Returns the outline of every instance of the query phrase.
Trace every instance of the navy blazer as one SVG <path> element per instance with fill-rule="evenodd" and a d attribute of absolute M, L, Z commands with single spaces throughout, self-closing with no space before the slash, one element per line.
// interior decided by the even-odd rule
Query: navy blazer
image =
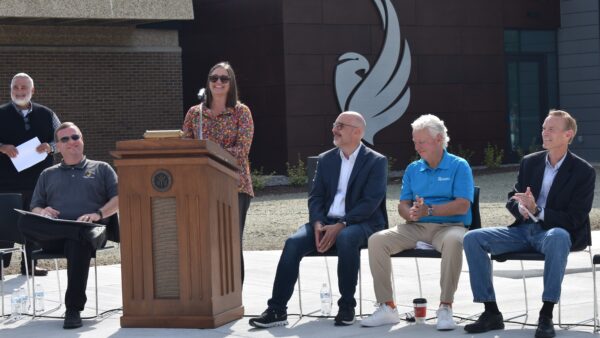
<path fill-rule="evenodd" d="M 349 179 L 345 201 L 346 216 L 342 219 L 347 222 L 347 226 L 359 225 L 372 227 L 374 231 L 382 229 L 388 224 L 386 206 L 387 172 L 387 161 L 386 157 L 361 144 L 356 160 Z M 310 225 L 317 221 L 326 223 L 328 212 L 336 194 L 341 167 L 340 149 L 334 148 L 319 155 L 313 184 L 308 201 Z"/>
<path fill-rule="evenodd" d="M 589 214 L 593 204 L 595 180 L 595 170 L 588 162 L 568 151 L 564 160 L 556 175 L 549 192 L 544 210 L 544 220 L 540 222 L 542 228 L 549 229 L 560 226 L 570 233 L 572 245 L 570 250 L 580 250 L 591 244 L 591 238 Z M 509 199 L 517 192 L 525 192 L 526 188 L 530 187 L 534 197 L 538 198 L 541 188 L 544 174 L 547 151 L 542 151 L 528 155 L 521 160 L 517 182 L 513 190 L 508 195 L 509 200 L 506 205 L 507 209 L 515 216 L 516 220 L 511 226 L 528 222 L 519 214 L 517 202 Z"/>

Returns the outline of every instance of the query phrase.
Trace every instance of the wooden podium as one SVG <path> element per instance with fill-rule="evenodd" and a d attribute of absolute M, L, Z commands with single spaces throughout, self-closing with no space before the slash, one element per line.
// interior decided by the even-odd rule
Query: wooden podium
<path fill-rule="evenodd" d="M 242 317 L 244 312 L 241 293 L 240 241 L 238 214 L 237 162 L 230 154 L 211 141 L 184 139 L 149 139 L 117 142 L 116 150 L 112 152 L 119 177 L 119 197 L 123 310 L 121 327 L 200 328 L 214 328 Z"/>

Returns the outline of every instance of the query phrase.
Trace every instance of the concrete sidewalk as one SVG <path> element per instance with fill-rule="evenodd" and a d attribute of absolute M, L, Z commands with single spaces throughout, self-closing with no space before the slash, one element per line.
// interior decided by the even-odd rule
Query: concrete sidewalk
<path fill-rule="evenodd" d="M 333 318 L 299 317 L 298 296 L 297 289 L 289 304 L 289 326 L 262 330 L 254 329 L 248 325 L 248 317 L 260 314 L 266 307 L 266 302 L 270 295 L 275 270 L 280 251 L 245 251 L 246 275 L 243 298 L 246 314 L 244 318 L 216 329 L 122 329 L 119 324 L 120 311 L 109 312 L 101 319 L 86 319 L 82 328 L 74 330 L 62 330 L 62 319 L 37 318 L 32 321 L 30 317 L 14 322 L 6 320 L 0 323 L 0 337 L 177 337 L 322 337 L 326 335 L 330 338 L 370 336 L 409 337 L 472 337 L 463 330 L 464 322 L 455 331 L 439 332 L 435 330 L 435 319 L 428 320 L 426 325 L 416 325 L 402 321 L 398 325 L 373 328 L 360 327 L 360 317 L 352 327 L 333 327 Z M 563 286 L 561 319 L 565 323 L 579 322 L 593 317 L 593 301 L 592 276 L 588 252 L 571 253 Z M 525 307 L 519 262 L 495 263 L 495 285 L 500 309 L 506 318 L 522 313 Z M 472 336 L 476 337 L 533 337 L 541 300 L 543 263 L 525 262 L 530 310 L 526 327 L 518 323 L 507 323 L 507 329 Z M 327 281 L 324 258 L 317 257 L 304 259 L 301 266 L 302 296 L 305 314 L 310 311 L 317 315 L 320 307 L 319 294 L 322 283 Z M 401 313 L 410 311 L 412 299 L 419 296 L 414 259 L 396 258 L 393 262 L 397 301 Z M 121 308 L 120 265 L 99 267 L 99 304 L 101 312 Z M 439 299 L 439 260 L 420 258 L 419 263 L 423 285 L 423 296 L 429 300 L 428 317 L 434 317 Z M 454 307 L 455 317 L 466 317 L 482 311 L 482 305 L 472 303 L 467 267 L 465 260 Z M 369 272 L 367 251 L 362 254 L 362 271 L 363 313 L 372 314 L 374 300 L 373 283 Z M 53 307 L 58 299 L 58 290 L 55 276 L 52 272 L 49 277 L 37 278 L 46 292 L 46 308 Z M 557 337 L 592 337 L 592 326 L 579 326 L 565 330 L 557 328 Z M 94 278 L 92 268 L 88 285 L 88 307 L 81 315 L 94 316 Z M 5 291 L 25 285 L 25 277 L 12 275 L 6 278 Z M 337 259 L 328 257 L 335 301 L 338 297 L 336 272 Z M 5 298 L 5 312 L 10 312 L 10 291 Z M 66 271 L 60 271 L 63 288 L 66 281 Z M 594 232 L 593 236 L 596 244 L 600 239 L 600 232 Z M 49 315 L 62 316 L 65 307 Z M 559 316 L 557 305 L 554 316 L 556 324 Z M 333 315 L 337 314 L 337 308 L 334 304 Z M 526 320 L 518 317 L 514 322 Z"/>

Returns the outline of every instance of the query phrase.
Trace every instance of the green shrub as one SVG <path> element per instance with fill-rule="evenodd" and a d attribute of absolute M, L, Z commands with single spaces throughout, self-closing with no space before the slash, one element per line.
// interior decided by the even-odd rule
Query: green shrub
<path fill-rule="evenodd" d="M 288 162 L 286 162 L 287 174 L 289 181 L 292 186 L 303 186 L 307 184 L 308 178 L 306 172 L 306 168 L 305 164 L 301 159 L 298 153 L 298 161 L 297 165 L 292 165 Z"/>
<path fill-rule="evenodd" d="M 502 162 L 503 157 L 504 155 L 504 151 L 503 149 L 499 149 L 496 145 L 492 146 L 492 145 L 488 143 L 484 151 L 484 165 L 488 168 L 495 168 L 499 167 Z"/>
<path fill-rule="evenodd" d="M 458 156 L 464 159 L 468 162 L 471 163 L 471 159 L 475 152 L 467 148 L 463 148 L 462 145 L 459 144 L 455 150 L 454 147 L 450 146 L 448 148 L 448 152 L 449 152 Z"/>
<path fill-rule="evenodd" d="M 409 163 L 411 163 L 417 161 L 421 159 L 420 155 L 416 152 L 415 152 L 413 156 L 409 159 Z"/>
<path fill-rule="evenodd" d="M 528 150 L 530 154 L 541 150 L 542 149 L 541 145 L 537 144 L 534 139 L 530 145 Z"/>
<path fill-rule="evenodd" d="M 519 160 L 520 160 L 524 157 L 524 153 L 522 148 L 520 147 L 516 147 L 515 151 L 517 155 Z"/>
<path fill-rule="evenodd" d="M 266 175 L 265 176 L 263 167 L 259 168 L 261 169 L 256 169 L 256 168 L 251 171 L 251 176 L 253 188 L 255 190 L 261 190 L 265 188 L 266 184 L 269 179 L 276 172 L 272 172 L 271 174 Z"/>
<path fill-rule="evenodd" d="M 388 158 L 388 178 L 389 176 L 397 162 L 397 159 L 391 156 L 386 157 Z"/>

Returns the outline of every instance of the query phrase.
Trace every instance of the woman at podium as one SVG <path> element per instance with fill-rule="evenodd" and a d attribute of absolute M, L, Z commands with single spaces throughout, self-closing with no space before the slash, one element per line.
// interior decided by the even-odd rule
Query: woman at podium
<path fill-rule="evenodd" d="M 254 195 L 250 173 L 249 156 L 254 130 L 252 115 L 250 109 L 239 101 L 234 70 L 228 62 L 219 62 L 209 70 L 206 87 L 205 101 L 190 108 L 185 117 L 182 129 L 186 138 L 208 139 L 218 144 L 234 156 L 237 160 L 239 168 L 238 198 L 239 202 L 240 243 L 242 243 L 243 233 L 246 216 L 251 199 Z M 241 249 L 241 268 L 242 284 L 244 279 L 244 270 L 243 249 Z"/>

